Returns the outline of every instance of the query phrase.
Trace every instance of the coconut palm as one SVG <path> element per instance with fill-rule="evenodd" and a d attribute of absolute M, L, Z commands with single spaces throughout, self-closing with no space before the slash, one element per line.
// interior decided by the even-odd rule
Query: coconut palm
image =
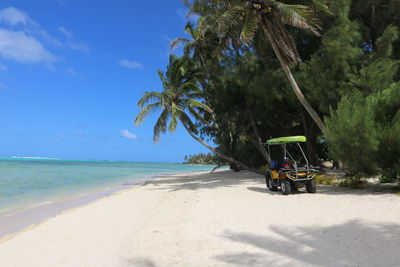
<path fill-rule="evenodd" d="M 222 153 L 215 148 L 209 145 L 197 136 L 198 131 L 196 126 L 192 121 L 191 116 L 200 122 L 207 123 L 201 115 L 203 112 L 213 112 L 208 106 L 200 101 L 202 92 L 197 83 L 197 79 L 202 75 L 189 58 L 185 57 L 179 58 L 171 54 L 169 64 L 165 73 L 158 71 L 163 87 L 163 92 L 158 92 L 154 91 L 145 93 L 143 97 L 139 100 L 138 104 L 141 109 L 135 120 L 135 125 L 140 125 L 149 114 L 156 112 L 162 112 L 155 123 L 153 138 L 154 142 L 158 142 L 161 134 L 166 133 L 168 129 L 171 133 L 176 130 L 178 122 L 182 124 L 191 137 L 215 153 L 222 158 L 245 169 L 260 173 L 260 171 L 250 167 Z"/>
<path fill-rule="evenodd" d="M 211 52 L 206 38 L 202 38 L 199 31 L 195 27 L 194 23 L 189 21 L 185 27 L 185 33 L 190 35 L 190 39 L 188 38 L 177 38 L 172 41 L 170 45 L 171 49 L 177 48 L 181 45 L 184 45 L 184 51 L 185 55 L 190 56 L 196 61 L 204 65 L 206 60 L 207 55 Z"/>
<path fill-rule="evenodd" d="M 239 41 L 248 45 L 252 43 L 257 37 L 267 40 L 271 46 L 298 99 L 310 115 L 321 130 L 325 127 L 324 123 L 309 103 L 304 96 L 291 72 L 290 67 L 291 63 L 296 63 L 301 60 L 292 37 L 285 27 L 287 25 L 305 30 L 317 35 L 319 29 L 315 15 L 318 10 L 326 10 L 325 4 L 319 0 L 289 0 L 285 1 L 263 0 L 193 0 L 191 4 L 191 12 L 196 13 L 200 10 L 208 12 L 216 12 L 207 18 L 208 14 L 199 24 L 199 28 L 200 32 L 206 32 L 213 28 L 220 38 L 220 49 L 225 49 L 231 46 L 235 47 Z M 217 18 L 214 17 L 217 12 Z"/>
<path fill-rule="evenodd" d="M 206 92 L 208 87 L 214 87 L 214 83 L 212 77 L 212 68 L 213 64 L 210 64 L 210 60 L 216 60 L 210 57 L 212 53 L 213 47 L 218 44 L 218 40 L 215 35 L 204 33 L 200 34 L 200 32 L 195 26 L 193 22 L 189 21 L 185 27 L 185 33 L 190 35 L 190 39 L 188 38 L 177 38 L 172 41 L 170 45 L 171 49 L 174 49 L 180 46 L 184 45 L 184 52 L 185 56 L 191 57 L 199 66 L 203 68 L 204 78 L 199 80 L 200 83 L 204 92 Z M 214 126 L 218 129 L 218 124 L 215 113 L 213 111 L 210 116 L 213 118 Z M 210 99 L 205 99 L 209 106 L 211 102 Z"/>

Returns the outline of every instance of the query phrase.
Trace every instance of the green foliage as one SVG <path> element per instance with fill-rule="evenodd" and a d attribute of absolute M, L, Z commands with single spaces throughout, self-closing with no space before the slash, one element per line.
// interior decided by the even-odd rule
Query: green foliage
<path fill-rule="evenodd" d="M 360 70 L 360 74 L 355 81 L 358 90 L 351 95 L 343 97 L 336 111 L 332 111 L 331 118 L 327 119 L 327 127 L 325 134 L 328 138 L 332 154 L 334 158 L 342 160 L 352 174 L 370 174 L 381 172 L 383 181 L 400 179 L 400 170 L 399 166 L 400 152 L 400 85 L 397 79 L 399 61 L 391 59 L 392 44 L 398 36 L 396 27 L 388 26 L 381 38 L 378 39 L 378 50 L 367 56 L 366 63 Z"/>
<path fill-rule="evenodd" d="M 366 184 L 366 182 L 361 179 L 361 176 L 351 176 L 343 178 L 339 185 L 343 187 L 347 187 L 353 189 L 363 189 Z"/>
<path fill-rule="evenodd" d="M 154 142 L 158 142 L 160 135 L 168 131 L 173 133 L 176 129 L 179 120 L 186 128 L 192 132 L 197 132 L 196 127 L 189 116 L 190 115 L 200 122 L 204 122 L 203 118 L 198 112 L 211 112 L 210 108 L 199 100 L 201 97 L 202 92 L 198 86 L 197 81 L 201 74 L 199 70 L 189 58 L 185 57 L 180 58 L 171 54 L 169 64 L 166 72 L 158 71 L 159 76 L 163 86 L 163 92 L 146 92 L 143 97 L 139 100 L 138 104 L 141 109 L 135 120 L 135 124 L 140 125 L 149 114 L 157 112 L 161 113 L 155 124 L 153 138 Z"/>
<path fill-rule="evenodd" d="M 184 1 L 191 13 L 197 15 L 197 22 L 188 22 L 185 31 L 190 38 L 177 38 L 172 45 L 184 45 L 184 57 L 169 65 L 166 73 L 159 72 L 164 88 L 163 92 L 151 92 L 146 94 L 140 103 L 142 110 L 138 117 L 138 123 L 152 112 L 162 112 L 155 126 L 155 138 L 166 131 L 174 131 L 179 120 L 193 133 L 199 132 L 203 139 L 217 144 L 218 151 L 228 154 L 252 167 L 261 168 L 267 163 L 257 141 L 264 141 L 271 137 L 295 135 L 306 135 L 308 140 L 307 149 L 309 158 L 316 162 L 322 157 L 343 162 L 348 172 L 357 176 L 344 180 L 343 186 L 357 187 L 363 184 L 359 177 L 370 174 L 380 174 L 382 181 L 400 180 L 400 84 L 399 61 L 400 57 L 399 26 L 400 2 L 396 0 L 358 0 L 312 1 L 296 0 L 280 1 L 202 0 L 188 0 Z M 305 97 L 321 116 L 326 116 L 327 129 L 322 133 L 316 126 L 293 94 L 271 45 L 276 44 L 291 68 Z M 318 177 L 322 183 L 330 183 L 329 179 Z M 300 54 L 304 62 L 296 65 Z M 329 156 L 317 152 L 326 149 Z M 327 15 L 327 4 L 332 14 Z M 320 32 L 320 37 L 310 33 Z M 266 32 L 272 35 L 272 43 Z"/>
<path fill-rule="evenodd" d="M 194 164 L 213 165 L 219 165 L 221 164 L 221 160 L 214 154 L 210 153 L 206 154 L 200 153 L 200 154 L 185 156 L 185 160 L 184 164 Z"/>
<path fill-rule="evenodd" d="M 333 158 L 342 160 L 347 169 L 354 174 L 362 173 L 367 174 L 372 174 L 376 172 L 377 166 L 375 160 L 379 143 L 377 138 L 378 136 L 374 119 L 374 111 L 361 93 L 356 92 L 352 95 L 343 97 L 336 111 L 332 111 L 331 117 L 325 120 L 327 126 L 324 133 L 329 141 L 330 152 Z"/>
<path fill-rule="evenodd" d="M 385 30 L 382 35 L 377 41 L 376 43 L 377 49 L 377 57 L 391 57 L 393 53 L 393 42 L 397 40 L 399 37 L 398 29 L 397 27 L 393 25 L 389 25 Z"/>
<path fill-rule="evenodd" d="M 363 37 L 363 43 L 371 47 L 376 52 L 378 44 L 377 39 L 382 35 L 389 25 L 400 26 L 400 21 L 398 18 L 398 14 L 400 14 L 400 1 L 396 0 L 352 0 L 351 17 L 352 19 L 356 19 L 361 24 L 361 33 Z M 396 40 L 394 48 L 393 55 L 395 59 L 400 59 L 400 41 Z"/>
<path fill-rule="evenodd" d="M 379 129 L 380 133 L 379 136 L 380 144 L 378 150 L 378 163 L 382 171 L 382 179 L 385 180 L 400 181 L 400 84 L 396 83 L 375 96 L 376 106 L 376 113 L 377 121 L 379 121 Z"/>
<path fill-rule="evenodd" d="M 321 174 L 317 174 L 314 179 L 317 184 L 326 185 L 336 185 L 337 183 L 333 176 Z"/>
<path fill-rule="evenodd" d="M 348 0 L 339 0 L 334 2 L 333 10 L 337 16 L 334 20 L 331 28 L 326 31 L 321 38 L 322 46 L 312 55 L 310 60 L 301 64 L 296 75 L 301 86 L 307 92 L 307 96 L 313 106 L 318 107 L 320 112 L 325 115 L 330 114 L 330 107 L 335 108 L 344 93 L 348 91 L 349 83 L 357 75 L 359 63 L 362 59 L 363 51 L 358 45 L 361 40 L 358 23 L 350 21 L 348 17 L 349 7 L 350 4 Z"/>
<path fill-rule="evenodd" d="M 392 173 L 388 172 L 383 172 L 381 176 L 379 178 L 380 183 L 393 183 L 398 182 L 398 180 Z"/>

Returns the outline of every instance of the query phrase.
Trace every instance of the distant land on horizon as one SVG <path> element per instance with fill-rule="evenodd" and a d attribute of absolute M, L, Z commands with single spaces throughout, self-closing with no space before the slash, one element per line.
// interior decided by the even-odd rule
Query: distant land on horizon
<path fill-rule="evenodd" d="M 143 161 L 123 160 L 108 160 L 88 159 L 81 159 L 61 158 L 40 157 L 20 156 L 13 156 L 9 157 L 5 156 L 0 156 L 0 160 L 43 160 L 48 161 L 46 160 L 53 161 L 59 161 L 57 160 L 64 161 L 72 161 L 93 162 L 117 162 L 138 163 L 155 163 L 176 164 L 180 164 L 184 163 L 184 161 L 180 162 L 170 162 L 150 161 Z"/>

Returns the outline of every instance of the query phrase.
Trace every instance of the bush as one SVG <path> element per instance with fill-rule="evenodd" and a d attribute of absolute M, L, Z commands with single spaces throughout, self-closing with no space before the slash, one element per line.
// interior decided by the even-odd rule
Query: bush
<path fill-rule="evenodd" d="M 381 180 L 391 182 L 400 181 L 400 84 L 396 84 L 383 91 L 376 96 L 376 111 L 377 121 L 379 121 L 379 138 L 380 144 L 378 148 L 378 153 L 377 162 L 382 172 L 382 176 Z"/>
<path fill-rule="evenodd" d="M 394 183 L 399 181 L 400 180 L 396 177 L 396 173 L 390 172 L 385 171 L 379 178 L 380 183 Z"/>
<path fill-rule="evenodd" d="M 371 105 L 368 104 L 364 96 L 360 92 L 356 92 L 351 95 L 343 97 L 336 111 L 331 111 L 331 118 L 326 119 L 326 129 L 323 131 L 329 142 L 328 144 L 332 158 L 341 160 L 350 174 L 373 174 L 377 171 L 376 154 L 379 143 L 377 136 L 376 124 L 374 120 L 374 111 Z"/>
<path fill-rule="evenodd" d="M 343 178 L 339 185 L 343 187 L 345 187 L 355 189 L 363 189 L 366 184 L 366 182 L 362 180 L 361 181 L 361 176 L 357 176 L 359 175 L 355 176 L 351 176 Z"/>
<path fill-rule="evenodd" d="M 335 178 L 331 176 L 320 174 L 318 175 L 316 175 L 314 179 L 316 183 L 323 185 L 335 185 L 338 183 L 335 180 Z"/>
<path fill-rule="evenodd" d="M 398 38 L 398 29 L 393 26 L 388 26 L 383 34 L 377 41 L 378 50 L 371 53 L 366 59 L 365 63 L 352 83 L 354 92 L 342 97 L 336 111 L 331 111 L 331 117 L 326 120 L 326 128 L 324 132 L 329 142 L 330 155 L 336 160 L 341 160 L 350 174 L 359 176 L 373 174 L 380 172 L 382 175 L 380 179 L 382 182 L 400 180 L 400 90 L 399 75 L 400 61 L 392 58 L 393 44 Z M 358 179 L 351 179 L 343 184 L 358 184 Z"/>

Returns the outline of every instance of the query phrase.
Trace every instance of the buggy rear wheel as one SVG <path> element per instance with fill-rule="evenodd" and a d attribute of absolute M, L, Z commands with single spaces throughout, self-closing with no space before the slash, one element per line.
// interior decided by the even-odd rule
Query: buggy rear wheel
<path fill-rule="evenodd" d="M 314 179 L 311 180 L 306 183 L 306 191 L 309 193 L 315 193 L 316 191 L 316 184 L 314 180 Z"/>
<path fill-rule="evenodd" d="M 287 195 L 291 194 L 292 190 L 292 187 L 290 181 L 287 179 L 286 179 L 281 182 L 281 190 L 283 194 L 283 195 Z"/>
<path fill-rule="evenodd" d="M 273 183 L 272 177 L 271 179 L 271 175 L 269 172 L 266 176 L 266 183 L 267 187 L 271 190 L 269 191 L 276 191 L 278 190 L 277 185 L 276 187 Z"/>

